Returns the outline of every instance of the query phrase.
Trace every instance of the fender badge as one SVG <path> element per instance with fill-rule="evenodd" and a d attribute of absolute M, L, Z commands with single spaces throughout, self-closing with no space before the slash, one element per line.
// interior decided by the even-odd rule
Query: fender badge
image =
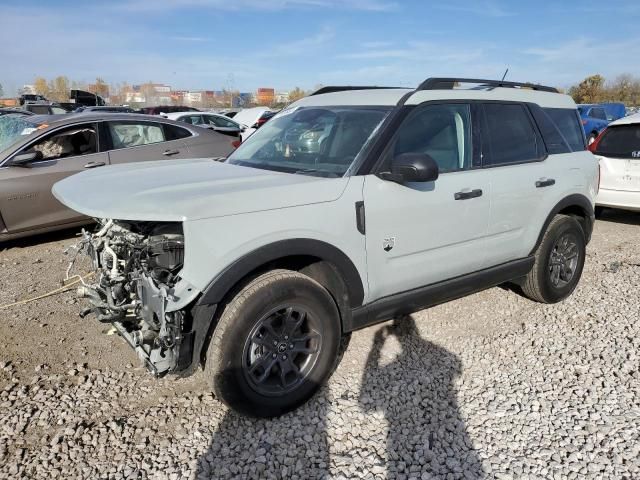
<path fill-rule="evenodd" d="M 394 248 L 395 244 L 395 237 L 389 237 L 383 239 L 383 249 L 387 252 L 388 252 Z"/>

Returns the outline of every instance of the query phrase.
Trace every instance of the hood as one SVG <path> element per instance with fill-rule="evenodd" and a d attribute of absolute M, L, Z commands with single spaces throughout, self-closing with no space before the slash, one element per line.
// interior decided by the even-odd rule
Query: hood
<path fill-rule="evenodd" d="M 55 197 L 69 208 L 91 217 L 146 221 L 182 221 L 276 209 L 337 200 L 347 186 L 348 178 L 323 178 L 269 171 L 217 162 L 210 159 L 195 159 L 191 160 L 168 160 L 109 166 L 90 170 L 74 175 L 56 183 L 52 190 Z"/>

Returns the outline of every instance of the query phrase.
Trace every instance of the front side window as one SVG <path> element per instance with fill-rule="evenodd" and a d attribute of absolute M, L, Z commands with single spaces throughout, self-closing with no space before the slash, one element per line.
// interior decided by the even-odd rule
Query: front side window
<path fill-rule="evenodd" d="M 281 112 L 248 138 L 241 146 L 229 156 L 227 163 L 263 169 L 328 177 L 342 177 L 390 111 L 391 107 L 322 106 L 324 107 L 295 107 Z"/>
<path fill-rule="evenodd" d="M 445 173 L 470 168 L 472 156 L 471 127 L 471 121 L 470 104 L 434 104 L 417 109 L 409 115 L 400 128 L 392 149 L 393 157 L 406 153 L 419 153 L 426 154 L 432 157 L 438 165 L 440 172 Z"/>
<path fill-rule="evenodd" d="M 609 157 L 628 158 L 640 158 L 640 124 L 632 124 L 628 125 L 623 125 L 611 126 L 605 130 L 597 145 L 596 154 Z"/>
<path fill-rule="evenodd" d="M 589 115 L 590 117 L 602 120 L 607 120 L 607 116 L 605 110 L 601 108 L 592 108 Z"/>
<path fill-rule="evenodd" d="M 74 126 L 57 131 L 36 142 L 28 148 L 25 152 L 39 151 L 42 155 L 41 160 L 54 160 L 97 153 L 97 137 L 95 124 L 86 124 Z"/>
<path fill-rule="evenodd" d="M 157 143 L 165 141 L 164 133 L 161 125 L 156 123 L 148 122 L 108 122 L 108 127 L 111 137 L 113 149 L 118 149 Z"/>
<path fill-rule="evenodd" d="M 483 165 L 497 165 L 518 163 L 536 160 L 539 156 L 537 144 L 536 134 L 531 121 L 523 105 L 517 104 L 505 104 L 491 103 L 484 105 L 485 117 L 485 127 L 483 131 Z"/>

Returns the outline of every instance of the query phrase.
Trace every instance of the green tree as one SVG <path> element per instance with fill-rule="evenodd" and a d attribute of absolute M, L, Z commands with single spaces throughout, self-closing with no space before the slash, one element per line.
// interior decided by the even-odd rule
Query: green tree
<path fill-rule="evenodd" d="M 34 89 L 37 95 L 38 94 L 43 95 L 43 96 L 48 97 L 49 93 L 50 93 L 49 86 L 46 79 L 43 77 L 36 77 L 34 81 Z"/>
<path fill-rule="evenodd" d="M 58 76 L 53 80 L 49 82 L 50 98 L 53 100 L 60 102 L 65 102 L 69 100 L 70 84 L 69 79 L 65 76 Z"/>
<path fill-rule="evenodd" d="M 289 102 L 294 102 L 306 96 L 307 94 L 305 91 L 298 87 L 295 87 L 294 89 L 290 91 L 288 96 Z"/>
<path fill-rule="evenodd" d="M 571 87 L 568 92 L 573 98 L 576 103 L 597 103 L 606 99 L 605 82 L 605 78 L 598 74 L 586 78 L 576 86 Z"/>

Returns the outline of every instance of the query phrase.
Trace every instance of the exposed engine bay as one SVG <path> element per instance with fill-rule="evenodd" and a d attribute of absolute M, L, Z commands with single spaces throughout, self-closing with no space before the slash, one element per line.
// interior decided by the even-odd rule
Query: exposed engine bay
<path fill-rule="evenodd" d="M 76 293 L 88 301 L 89 306 L 80 313 L 81 318 L 93 313 L 99 321 L 113 324 L 117 331 L 136 351 L 138 355 L 157 377 L 179 369 L 181 349 L 183 345 L 191 352 L 182 332 L 191 332 L 191 319 L 188 309 L 168 311 L 168 304 L 174 296 L 174 292 L 184 260 L 184 238 L 181 223 L 136 222 L 103 220 L 100 231 L 93 233 L 83 231 L 81 241 L 73 248 L 75 252 L 67 271 L 67 279 L 79 256 L 85 254 L 90 257 L 95 274 L 91 277 L 92 283 L 84 280 Z"/>

